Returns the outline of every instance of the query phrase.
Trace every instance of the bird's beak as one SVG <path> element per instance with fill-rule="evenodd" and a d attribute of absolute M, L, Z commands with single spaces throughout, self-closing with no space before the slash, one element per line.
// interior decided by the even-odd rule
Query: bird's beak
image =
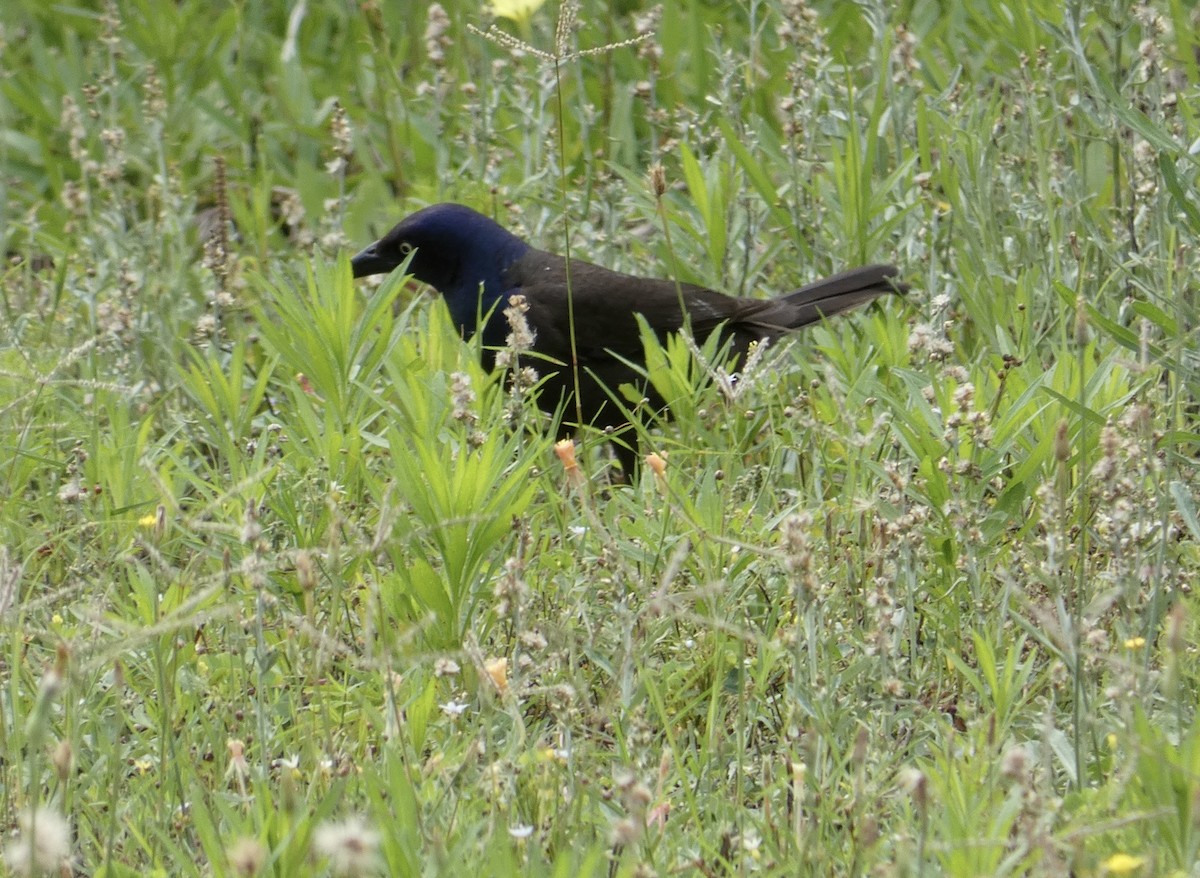
<path fill-rule="evenodd" d="M 379 253 L 378 242 L 373 243 L 351 258 L 352 276 L 358 278 L 373 275 L 390 273 L 398 264 L 392 259 Z"/>

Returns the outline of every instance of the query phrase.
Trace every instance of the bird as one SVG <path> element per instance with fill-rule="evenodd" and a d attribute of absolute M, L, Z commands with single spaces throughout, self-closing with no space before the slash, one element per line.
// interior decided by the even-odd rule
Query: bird
<path fill-rule="evenodd" d="M 570 436 L 584 423 L 614 435 L 629 425 L 628 416 L 612 399 L 621 384 L 635 385 L 651 411 L 665 411 L 667 404 L 644 378 L 645 353 L 636 315 L 641 315 L 660 340 L 687 327 L 700 344 L 717 331 L 732 363 L 743 362 L 754 343 L 773 342 L 797 328 L 817 322 L 888 294 L 903 294 L 908 290 L 894 265 L 876 264 L 845 271 L 772 299 L 732 296 L 698 285 L 631 275 L 538 249 L 482 213 L 459 203 L 436 203 L 411 214 L 349 260 L 354 278 L 391 273 L 411 257 L 407 272 L 441 294 L 463 339 L 481 333 L 483 366 L 491 371 L 511 329 L 503 312 L 513 296 L 522 296 L 532 339 L 533 363 L 541 379 L 537 404 L 548 413 L 562 412 L 561 436 Z M 638 460 L 637 437 L 631 430 L 612 443 L 625 480 L 634 476 Z"/>

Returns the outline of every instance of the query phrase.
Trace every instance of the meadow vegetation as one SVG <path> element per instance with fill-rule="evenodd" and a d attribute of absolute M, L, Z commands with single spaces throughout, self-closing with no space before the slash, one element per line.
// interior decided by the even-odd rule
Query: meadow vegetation
<path fill-rule="evenodd" d="M 0 811 L 11 874 L 170 875 L 1195 875 L 1200 851 L 1200 738 L 1194 580 L 1200 568 L 1197 457 L 1200 68 L 1193 4 L 982 0 L 667 2 L 498 3 L 498 17 L 476 2 L 4 2 L 0 24 Z M 527 389 L 484 373 L 437 300 L 399 279 L 353 283 L 346 257 L 413 209 L 443 199 L 469 203 L 546 248 L 616 268 L 768 297 L 855 263 L 895 261 L 914 292 L 803 332 L 732 382 L 711 350 L 649 341 L 650 379 L 673 402 L 674 421 L 649 423 L 641 446 L 658 457 L 631 486 L 609 486 L 606 436 L 581 433 L 572 470 Z M 646 178 L 659 165 L 667 186 L 660 198 Z"/>

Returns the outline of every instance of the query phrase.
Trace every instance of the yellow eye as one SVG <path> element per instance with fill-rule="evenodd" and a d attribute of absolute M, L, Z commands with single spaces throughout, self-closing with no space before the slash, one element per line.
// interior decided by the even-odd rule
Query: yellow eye
<path fill-rule="evenodd" d="M 410 254 L 413 250 L 413 245 L 406 241 L 400 243 L 399 250 L 402 256 L 406 256 Z"/>

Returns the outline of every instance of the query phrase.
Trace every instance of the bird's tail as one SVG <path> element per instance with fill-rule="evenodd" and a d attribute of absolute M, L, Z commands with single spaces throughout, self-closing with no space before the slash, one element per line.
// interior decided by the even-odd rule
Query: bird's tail
<path fill-rule="evenodd" d="M 814 323 L 866 303 L 884 294 L 905 294 L 910 286 L 898 280 L 898 269 L 891 265 L 872 265 L 849 270 L 809 284 L 776 300 L 789 306 L 788 325 L 791 329 Z"/>

